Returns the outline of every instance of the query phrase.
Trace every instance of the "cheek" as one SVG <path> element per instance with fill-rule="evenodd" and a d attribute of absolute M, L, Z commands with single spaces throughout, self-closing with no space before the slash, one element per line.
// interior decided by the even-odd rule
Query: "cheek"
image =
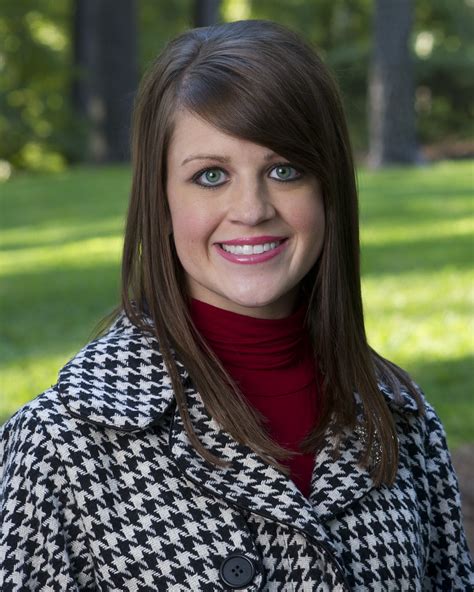
<path fill-rule="evenodd" d="M 300 237 L 304 242 L 312 245 L 319 250 L 321 247 L 324 239 L 325 225 L 325 214 L 322 199 L 318 197 L 317 200 L 312 199 L 308 201 L 299 208 L 294 210 L 292 216 L 292 225 Z"/>
<path fill-rule="evenodd" d="M 212 220 L 209 215 L 204 212 L 199 208 L 191 207 L 170 207 L 173 236 L 178 256 L 184 266 L 184 259 L 189 260 L 196 259 L 202 255 L 204 250 L 208 249 L 213 228 Z"/>

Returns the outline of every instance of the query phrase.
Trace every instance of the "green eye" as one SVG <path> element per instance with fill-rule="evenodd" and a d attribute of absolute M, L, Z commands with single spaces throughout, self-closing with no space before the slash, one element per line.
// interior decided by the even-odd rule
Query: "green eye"
<path fill-rule="evenodd" d="M 300 178 L 301 174 L 291 165 L 285 165 L 281 164 L 283 165 L 278 165 L 273 168 L 271 172 L 275 171 L 278 177 L 271 177 L 280 181 L 292 181 Z"/>
<path fill-rule="evenodd" d="M 210 168 L 200 172 L 194 177 L 194 181 L 198 184 L 207 187 L 217 186 L 223 175 L 223 171 L 218 168 Z"/>

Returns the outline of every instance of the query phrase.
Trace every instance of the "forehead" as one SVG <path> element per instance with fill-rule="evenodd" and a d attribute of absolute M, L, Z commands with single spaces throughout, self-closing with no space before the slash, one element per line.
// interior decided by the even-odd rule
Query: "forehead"
<path fill-rule="evenodd" d="M 219 156 L 224 162 L 226 154 L 239 154 L 251 152 L 254 156 L 270 157 L 271 151 L 267 148 L 244 139 L 229 135 L 201 118 L 187 111 L 179 110 L 174 118 L 174 127 L 168 151 L 168 160 L 177 166 L 182 166 L 194 155 L 204 153 Z"/>

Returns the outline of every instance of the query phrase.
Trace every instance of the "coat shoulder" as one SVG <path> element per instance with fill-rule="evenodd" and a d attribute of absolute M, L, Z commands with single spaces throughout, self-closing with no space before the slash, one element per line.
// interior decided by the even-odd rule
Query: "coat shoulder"
<path fill-rule="evenodd" d="M 378 386 L 380 391 L 384 397 L 391 410 L 400 413 L 414 414 L 423 415 L 427 402 L 424 392 L 417 383 L 411 380 L 411 389 L 409 389 L 397 379 L 391 384 L 385 380 L 378 380 Z"/>
<path fill-rule="evenodd" d="M 56 389 L 52 387 L 22 406 L 0 429 L 0 465 L 2 469 L 2 478 L 12 465 L 25 464 L 25 466 L 33 467 L 40 460 L 43 453 L 47 455 L 54 446 L 55 434 L 68 429 L 65 423 L 65 409 L 61 402 Z"/>
<path fill-rule="evenodd" d="M 12 431 L 25 430 L 34 432 L 42 425 L 59 423 L 59 419 L 64 413 L 64 408 L 62 404 L 56 388 L 52 386 L 19 408 L 0 428 L 0 434 L 3 435 Z"/>

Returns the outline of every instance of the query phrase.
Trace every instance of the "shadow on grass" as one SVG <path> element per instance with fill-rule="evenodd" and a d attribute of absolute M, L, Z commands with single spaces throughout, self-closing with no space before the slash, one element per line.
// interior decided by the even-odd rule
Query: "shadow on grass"
<path fill-rule="evenodd" d="M 95 168 L 87 167 L 69 169 L 63 173 L 54 175 L 26 175 L 7 185 L 2 200 L 2 219 L 1 226 L 6 229 L 23 228 L 30 225 L 36 226 L 70 224 L 100 220 L 113 216 L 124 216 L 127 206 L 131 180 L 129 166 Z"/>
<path fill-rule="evenodd" d="M 471 269 L 474 246 L 472 237 L 467 235 L 455 235 L 436 238 L 390 242 L 382 244 L 364 244 L 361 250 L 362 260 L 362 275 L 368 276 L 399 273 L 432 271 L 441 269 L 447 266 L 459 269 Z"/>
<path fill-rule="evenodd" d="M 361 206 L 360 221 L 361 227 L 393 224 L 391 225 L 416 226 L 420 221 L 424 224 L 448 220 L 454 224 L 457 220 L 463 220 L 472 214 L 469 204 L 470 196 L 468 192 L 461 200 L 456 194 L 449 203 L 449 198 L 428 196 L 424 198 L 415 198 L 410 202 L 403 198 L 398 199 L 374 198 L 368 199 L 364 196 Z"/>
<path fill-rule="evenodd" d="M 435 409 L 444 424 L 448 437 L 450 447 L 455 448 L 464 443 L 474 442 L 472 427 L 474 423 L 474 407 L 472 395 L 474 391 L 474 361 L 472 357 L 468 356 L 451 360 L 439 360 L 422 362 L 416 361 L 406 369 L 418 385 L 422 388 L 427 400 Z"/>
<path fill-rule="evenodd" d="M 115 307 L 119 301 L 120 287 L 120 271 L 117 264 L 97 264 L 78 269 L 60 269 L 15 275 L 11 275 L 3 279 L 2 291 L 3 343 L 0 350 L 3 362 L 10 362 L 37 354 L 58 354 L 80 348 L 93 336 L 93 331 L 97 323 Z"/>

